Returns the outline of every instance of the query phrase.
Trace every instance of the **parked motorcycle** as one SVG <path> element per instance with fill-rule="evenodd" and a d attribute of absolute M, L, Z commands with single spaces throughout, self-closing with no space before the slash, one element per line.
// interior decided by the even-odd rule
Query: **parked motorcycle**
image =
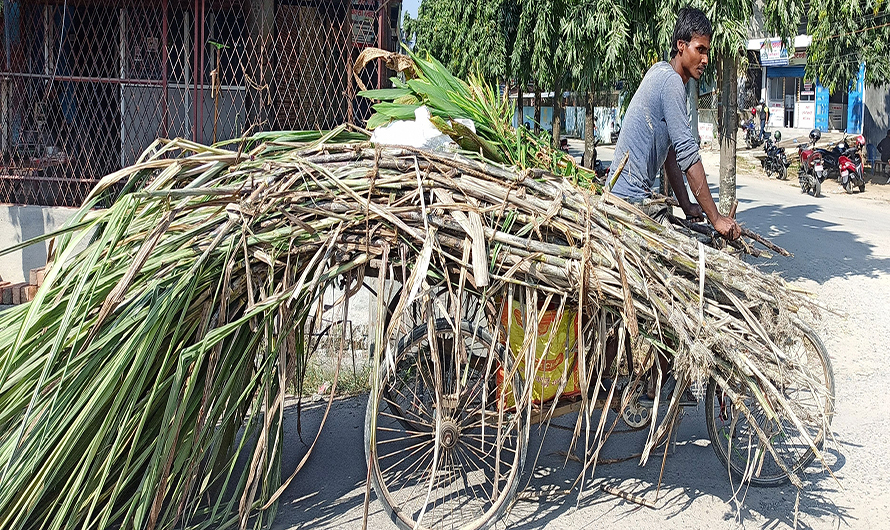
<path fill-rule="evenodd" d="M 821 137 L 821 130 L 815 129 L 810 132 L 809 136 L 810 142 L 806 146 L 802 145 L 798 145 L 798 154 L 800 165 L 798 177 L 800 186 L 803 193 L 808 193 L 815 197 L 820 196 L 821 190 L 821 183 L 825 180 L 826 176 L 823 159 L 823 154 L 815 148 L 815 144 Z"/>
<path fill-rule="evenodd" d="M 828 170 L 828 176 L 835 178 L 848 194 L 852 193 L 854 186 L 859 188 L 860 192 L 865 192 L 865 184 L 861 151 L 865 144 L 865 139 L 861 134 L 855 138 L 854 145 L 850 146 L 847 138 L 837 144 L 830 150 L 821 150 Z"/>
<path fill-rule="evenodd" d="M 781 135 L 780 131 L 775 131 L 774 135 L 775 141 L 771 138 L 767 137 L 764 144 L 764 150 L 767 157 L 761 160 L 761 165 L 769 179 L 774 172 L 779 180 L 787 180 L 787 169 L 790 164 L 784 148 L 777 145 L 781 139 Z"/>
<path fill-rule="evenodd" d="M 592 154 L 593 163 L 589 167 L 595 171 L 597 182 L 605 186 L 606 178 L 610 170 L 611 164 L 605 164 L 600 160 L 598 159 L 597 146 L 599 145 L 600 141 L 598 137 L 594 137 L 594 142 Z M 581 164 L 584 167 L 588 167 L 586 163 L 585 155 L 582 155 Z"/>
<path fill-rule="evenodd" d="M 760 146 L 764 141 L 764 140 L 759 133 L 754 123 L 753 119 L 749 119 L 742 124 L 742 128 L 745 132 L 745 142 L 748 149 Z"/>

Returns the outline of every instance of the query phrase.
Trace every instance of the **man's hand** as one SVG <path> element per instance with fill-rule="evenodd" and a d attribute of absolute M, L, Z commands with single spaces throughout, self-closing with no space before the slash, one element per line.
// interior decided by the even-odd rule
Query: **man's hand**
<path fill-rule="evenodd" d="M 741 228 L 735 220 L 729 217 L 718 214 L 714 222 L 712 223 L 715 229 L 722 235 L 729 240 L 735 240 L 739 238 L 741 234 Z"/>
<path fill-rule="evenodd" d="M 683 210 L 687 220 L 693 222 L 700 222 L 704 221 L 704 214 L 703 210 L 700 205 L 693 203 L 689 203 Z"/>

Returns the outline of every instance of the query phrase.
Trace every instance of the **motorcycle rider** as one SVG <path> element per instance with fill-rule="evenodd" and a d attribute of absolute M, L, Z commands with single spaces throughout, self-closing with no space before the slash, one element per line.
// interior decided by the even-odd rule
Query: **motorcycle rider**
<path fill-rule="evenodd" d="M 759 118 L 760 122 L 760 136 L 761 140 L 765 139 L 765 129 L 767 121 L 769 117 L 769 108 L 767 107 L 763 98 L 761 98 L 758 105 L 757 105 L 751 109 L 752 116 Z"/>
<path fill-rule="evenodd" d="M 741 229 L 734 219 L 720 214 L 709 189 L 697 143 L 692 133 L 687 113 L 685 84 L 690 79 L 700 79 L 708 62 L 708 54 L 711 48 L 712 26 L 706 15 L 699 9 L 684 7 L 679 11 L 672 38 L 670 61 L 657 63 L 650 68 L 632 99 L 624 118 L 616 146 L 612 168 L 617 168 L 618 162 L 628 155 L 627 162 L 611 189 L 611 193 L 638 206 L 648 215 L 658 221 L 664 220 L 669 212 L 665 204 L 644 205 L 643 201 L 650 196 L 657 175 L 661 166 L 687 219 L 702 220 L 705 215 L 717 231 L 731 241 L 740 237 Z M 617 338 L 613 334 L 606 345 L 606 366 L 610 367 L 617 353 Z M 692 203 L 689 199 L 684 181 L 684 173 L 697 203 Z M 663 354 L 659 356 L 663 374 L 666 370 L 666 358 Z M 655 386 L 650 384 L 648 398 L 654 398 Z"/>

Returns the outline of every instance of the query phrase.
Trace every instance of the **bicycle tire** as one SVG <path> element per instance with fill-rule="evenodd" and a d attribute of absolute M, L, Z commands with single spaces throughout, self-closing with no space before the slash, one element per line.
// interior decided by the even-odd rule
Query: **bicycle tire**
<path fill-rule="evenodd" d="M 775 487 L 787 483 L 790 478 L 777 464 L 770 453 L 761 448 L 759 440 L 749 425 L 748 420 L 729 400 L 712 377 L 706 390 L 706 415 L 709 437 L 717 457 L 736 479 L 744 481 L 753 451 L 757 472 L 749 476 L 750 483 L 757 486 Z M 795 403 L 802 411 L 811 410 L 818 413 L 816 407 L 823 407 L 829 423 L 825 425 L 810 422 L 805 427 L 818 449 L 823 446 L 834 409 L 834 380 L 833 369 L 825 347 L 817 335 L 806 326 L 798 323 L 799 337 L 788 337 L 784 345 L 787 355 L 795 355 L 788 342 L 798 340 L 803 344 L 808 344 L 805 361 L 812 368 L 820 366 L 822 374 L 821 386 L 812 393 L 806 389 L 782 388 L 786 395 L 797 393 Z M 815 453 L 792 424 L 778 425 L 763 416 L 763 411 L 747 390 L 734 389 L 740 394 L 760 426 L 768 433 L 781 428 L 775 435 L 780 443 L 772 445 L 791 473 L 798 474 L 815 459 Z"/>
<path fill-rule="evenodd" d="M 519 484 L 527 448 L 528 422 L 523 411 L 508 411 L 491 385 L 496 374 L 486 354 L 486 371 L 480 372 L 481 351 L 493 352 L 507 374 L 512 363 L 503 346 L 495 343 L 487 331 L 462 321 L 459 335 L 468 348 L 467 364 L 458 371 L 443 364 L 438 379 L 429 369 L 437 364 L 430 361 L 428 325 L 421 324 L 399 342 L 397 370 L 384 370 L 380 377 L 377 397 L 369 397 L 365 426 L 365 450 L 371 470 L 371 482 L 384 509 L 397 526 L 404 529 L 458 528 L 476 530 L 488 528 L 500 518 L 511 504 Z M 441 345 L 456 334 L 445 318 L 435 322 L 434 340 Z M 405 396 L 410 403 L 393 407 L 393 396 Z M 514 392 L 521 392 L 522 384 L 518 373 L 513 376 Z M 410 384 L 410 396 L 400 389 L 406 381 Z M 496 423 L 492 418 L 487 426 L 485 418 L 496 417 L 504 420 Z M 416 369 L 413 375 L 405 369 L 413 364 Z M 412 418 L 397 418 L 410 413 Z M 433 388 L 440 384 L 438 395 Z"/>

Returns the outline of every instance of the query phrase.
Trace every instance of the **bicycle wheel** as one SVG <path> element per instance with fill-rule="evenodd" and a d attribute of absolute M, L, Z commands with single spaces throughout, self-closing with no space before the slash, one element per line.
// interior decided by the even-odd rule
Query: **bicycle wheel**
<path fill-rule="evenodd" d="M 497 383 L 498 367 L 508 374 L 511 364 L 503 346 L 494 343 L 487 331 L 463 321 L 457 338 L 448 321 L 439 319 L 432 334 L 426 324 L 418 326 L 399 343 L 395 370 L 384 370 L 380 377 L 378 394 L 369 398 L 366 419 L 365 448 L 371 470 L 372 484 L 385 510 L 400 528 L 442 528 L 481 529 L 493 524 L 507 509 L 517 489 L 526 451 L 528 423 L 523 413 L 509 410 L 502 402 Z M 514 392 L 520 392 L 521 380 L 518 374 L 513 377 Z M 430 335 L 434 337 L 436 349 L 431 348 Z M 461 362 L 461 349 L 467 354 Z"/>
<path fill-rule="evenodd" d="M 451 292 L 441 281 L 433 284 L 419 294 L 432 297 L 435 301 L 429 304 L 425 303 L 424 296 L 419 296 L 415 302 L 400 309 L 398 321 L 392 332 L 391 344 L 400 337 L 410 336 L 420 326 L 425 325 L 428 320 L 453 322 L 458 311 L 455 293 Z M 464 291 L 460 301 L 460 319 L 466 323 L 479 329 L 489 329 L 486 311 L 491 312 L 494 306 L 493 302 L 484 300 L 481 294 L 469 288 Z M 385 307 L 384 330 L 388 329 L 395 317 L 402 294 L 402 285 L 397 285 L 391 299 Z M 391 388 L 383 387 L 383 398 L 395 402 L 394 397 L 389 394 Z M 410 421 L 409 414 L 402 416 L 404 422 Z M 402 364 L 410 361 L 401 359 Z M 376 351 L 376 345 L 372 345 L 372 349 Z M 407 428 L 412 426 L 406 423 Z"/>
<path fill-rule="evenodd" d="M 833 370 L 825 348 L 818 336 L 809 328 L 799 325 L 795 334 L 778 343 L 790 360 L 787 369 L 798 374 L 796 381 L 773 381 L 774 385 L 781 390 L 817 447 L 821 449 L 833 414 L 834 394 Z M 706 394 L 706 414 L 709 437 L 719 460 L 738 480 L 744 480 L 747 474 L 751 483 L 758 486 L 777 486 L 787 482 L 789 477 L 762 444 L 747 418 L 712 378 L 709 382 Z M 767 434 L 777 454 L 791 473 L 799 473 L 814 460 L 815 454 L 799 430 L 785 417 L 779 422 L 769 418 L 748 389 L 732 388 L 741 398 L 760 428 Z M 801 374 L 809 374 L 808 384 L 799 384 Z M 823 424 L 822 417 L 828 418 L 828 424 Z"/>

